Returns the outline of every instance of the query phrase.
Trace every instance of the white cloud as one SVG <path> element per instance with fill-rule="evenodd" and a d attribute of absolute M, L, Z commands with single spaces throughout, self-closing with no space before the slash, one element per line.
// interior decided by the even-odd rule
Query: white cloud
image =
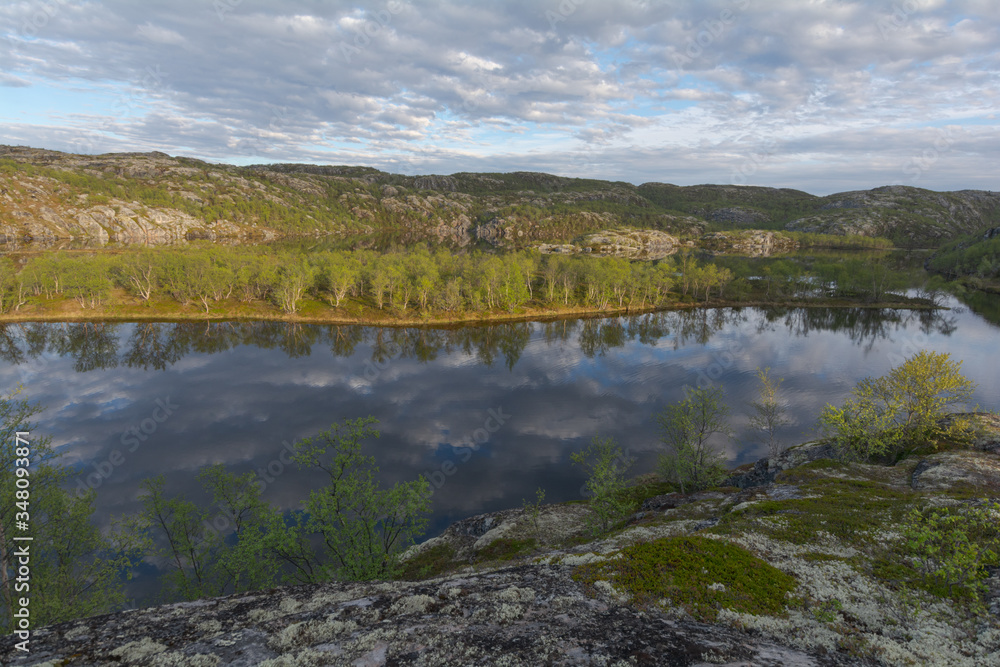
<path fill-rule="evenodd" d="M 829 192 L 839 187 L 860 188 L 892 182 L 893 171 L 877 140 L 890 136 L 889 152 L 920 145 L 930 128 L 959 119 L 976 118 L 975 141 L 938 161 L 921 184 L 931 188 L 994 187 L 989 170 L 1000 102 L 1000 9 L 985 0 L 901 3 L 712 0 L 666 3 L 607 0 L 567 10 L 558 3 L 517 0 L 475 5 L 449 0 L 356 4 L 294 0 L 277 4 L 247 0 L 220 15 L 204 0 L 67 2 L 43 5 L 27 2 L 0 6 L 0 86 L 36 89 L 29 110 L 0 105 L 0 128 L 9 141 L 70 150 L 89 134 L 97 150 L 154 149 L 218 160 L 246 159 L 248 149 L 271 160 L 366 164 L 382 168 L 436 171 L 531 169 L 631 181 L 726 182 L 755 143 L 774 146 L 766 163 L 749 182 Z M 126 117 L 112 113 L 69 118 L 89 101 L 87 88 L 111 84 L 144 101 Z M 13 122 L 16 112 L 27 112 L 33 122 Z"/>

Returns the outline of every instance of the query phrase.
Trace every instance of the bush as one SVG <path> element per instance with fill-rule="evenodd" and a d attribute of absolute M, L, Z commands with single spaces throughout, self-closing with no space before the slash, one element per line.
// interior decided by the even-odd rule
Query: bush
<path fill-rule="evenodd" d="M 922 350 L 881 378 L 867 378 L 859 383 L 843 407 L 827 406 L 820 417 L 821 428 L 833 437 L 843 458 L 864 460 L 889 455 L 897 455 L 909 447 L 935 446 L 944 438 L 962 438 L 970 428 L 967 420 L 952 419 L 947 427 L 939 424 L 950 407 L 968 402 L 977 385 L 960 374 L 961 362 L 952 361 L 948 354 Z"/>
<path fill-rule="evenodd" d="M 658 466 L 661 477 L 678 485 L 682 493 L 695 492 L 721 483 L 727 475 L 724 456 L 710 441 L 716 434 L 732 437 L 732 432 L 725 421 L 729 408 L 722 403 L 722 388 L 693 389 L 685 399 L 676 405 L 667 407 L 657 418 L 663 433 L 662 440 L 671 450 L 661 455 Z"/>
<path fill-rule="evenodd" d="M 296 443 L 293 459 L 298 465 L 323 470 L 328 476 L 327 486 L 310 492 L 303 509 L 287 532 L 278 527 L 270 532 L 282 539 L 275 546 L 282 559 L 299 568 L 294 579 L 305 582 L 319 582 L 332 579 L 347 580 L 367 580 L 391 578 L 401 572 L 398 555 L 425 531 L 431 496 L 429 484 L 422 476 L 411 482 L 401 482 L 388 489 L 381 488 L 374 476 L 379 472 L 373 457 L 361 454 L 361 441 L 380 434 L 370 426 L 377 421 L 369 417 L 336 423 L 329 430 Z M 314 547 L 315 542 L 323 545 L 318 551 Z"/>
<path fill-rule="evenodd" d="M 634 462 L 612 438 L 602 439 L 596 436 L 590 446 L 583 451 L 571 455 L 572 462 L 582 466 L 589 471 L 589 476 L 584 488 L 590 496 L 589 505 L 596 519 L 592 524 L 593 532 L 606 531 L 632 511 L 632 504 L 621 497 L 627 486 L 626 474 Z"/>
<path fill-rule="evenodd" d="M 946 587 L 949 596 L 961 595 L 978 602 L 987 574 L 986 567 L 1000 565 L 1000 503 L 990 503 L 981 507 L 949 508 L 914 510 L 909 514 L 903 528 L 907 550 L 926 585 Z"/>

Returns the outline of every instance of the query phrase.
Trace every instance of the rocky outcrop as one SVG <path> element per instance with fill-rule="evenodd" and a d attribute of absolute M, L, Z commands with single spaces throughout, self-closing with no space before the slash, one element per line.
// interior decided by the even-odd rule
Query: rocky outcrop
<path fill-rule="evenodd" d="M 572 566 L 518 566 L 426 582 L 307 586 L 179 604 L 61 624 L 39 631 L 31 643 L 31 656 L 11 654 L 9 642 L 4 642 L 5 665 L 85 665 L 89 667 L 128 665 L 213 667 L 218 666 L 398 665 L 461 666 L 476 664 L 534 667 L 538 665 L 687 665 L 728 664 L 826 666 L 867 664 L 845 655 L 828 655 L 792 648 L 731 628 L 670 618 L 588 596 L 581 585 L 570 577 Z"/>
<path fill-rule="evenodd" d="M 112 200 L 108 205 L 72 207 L 59 211 L 47 206 L 40 206 L 32 210 L 13 212 L 14 222 L 0 223 L 0 234 L 12 245 L 36 243 L 50 245 L 57 240 L 87 240 L 91 247 L 112 243 L 153 245 L 170 244 L 196 239 L 219 240 L 229 239 L 261 241 L 276 238 L 275 231 L 264 228 L 248 229 L 224 220 L 207 223 L 180 211 L 169 209 L 155 209 L 127 204 L 119 200 Z"/>
<path fill-rule="evenodd" d="M 586 235 L 570 244 L 539 244 L 537 247 L 540 252 L 548 254 L 568 254 L 591 253 L 595 255 L 622 257 L 630 259 L 656 260 L 676 253 L 681 245 L 677 237 L 655 230 L 619 229 L 599 232 Z"/>
<path fill-rule="evenodd" d="M 770 218 L 765 214 L 755 210 L 742 207 L 724 207 L 709 211 L 706 216 L 710 221 L 740 227 L 750 227 L 770 222 Z"/>

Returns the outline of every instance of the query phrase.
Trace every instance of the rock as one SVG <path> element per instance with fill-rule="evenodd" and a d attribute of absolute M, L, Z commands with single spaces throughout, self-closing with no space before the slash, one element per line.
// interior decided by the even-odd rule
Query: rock
<path fill-rule="evenodd" d="M 795 649 L 728 627 L 667 618 L 663 613 L 620 605 L 609 599 L 594 599 L 571 576 L 572 566 L 518 566 L 486 573 L 453 576 L 422 582 L 309 585 L 170 605 L 68 622 L 35 630 L 29 656 L 13 651 L 14 637 L 0 638 L 0 655 L 5 665 L 16 667 L 41 664 L 98 667 L 114 665 L 257 665 L 272 659 L 275 665 L 337 664 L 342 665 L 426 664 L 444 667 L 475 664 L 526 665 L 678 665 L 727 664 L 827 666 L 866 664 L 847 655 L 814 653 Z"/>
<path fill-rule="evenodd" d="M 742 489 L 766 485 L 772 483 L 776 472 L 769 472 L 769 461 L 766 457 L 754 463 L 752 469 L 743 473 L 732 475 L 723 482 L 722 486 L 734 486 Z"/>
<path fill-rule="evenodd" d="M 935 192 L 907 186 L 885 186 L 870 190 L 839 193 L 826 197 L 824 202 L 814 213 L 787 223 L 785 229 L 843 235 L 848 234 L 901 238 L 914 242 L 924 244 L 977 232 L 994 219 L 1000 208 L 1000 193 L 970 190 L 950 192 Z"/>
<path fill-rule="evenodd" d="M 680 493 L 675 492 L 656 496 L 645 500 L 640 507 L 640 511 L 646 512 L 655 511 L 661 511 L 674 508 L 692 502 L 691 498 Z"/>
<path fill-rule="evenodd" d="M 941 463 L 939 462 L 933 462 L 926 459 L 921 459 L 915 467 L 911 475 L 911 479 L 910 484 L 912 489 L 916 490 L 920 476 L 929 469 Z"/>
<path fill-rule="evenodd" d="M 919 491 L 944 491 L 959 488 L 972 489 L 1000 497 L 1000 457 L 992 453 L 980 451 L 959 450 L 933 454 L 920 461 L 912 476 L 911 487 Z"/>
<path fill-rule="evenodd" d="M 722 223 L 741 226 L 751 226 L 769 222 L 770 218 L 766 215 L 758 211 L 741 207 L 725 207 L 723 208 L 715 209 L 708 213 L 707 217 L 714 222 Z"/>
<path fill-rule="evenodd" d="M 836 458 L 836 451 L 833 444 L 828 441 L 812 441 L 787 449 L 777 457 L 769 469 L 776 472 L 797 467 L 816 460 Z"/>

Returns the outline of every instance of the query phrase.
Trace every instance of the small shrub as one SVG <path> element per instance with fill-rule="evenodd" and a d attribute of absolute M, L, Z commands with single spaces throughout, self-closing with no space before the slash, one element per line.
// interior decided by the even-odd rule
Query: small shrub
<path fill-rule="evenodd" d="M 949 596 L 968 597 L 977 602 L 987 575 L 985 567 L 1000 565 L 1000 503 L 991 503 L 981 507 L 969 506 L 961 508 L 915 509 L 909 513 L 903 527 L 907 552 L 928 588 L 940 587 L 947 590 Z"/>
<path fill-rule="evenodd" d="M 950 407 L 968 402 L 977 385 L 960 374 L 961 362 L 952 361 L 948 354 L 922 350 L 881 378 L 867 378 L 859 383 L 841 408 L 828 405 L 819 418 L 823 430 L 833 437 L 843 458 L 863 460 L 896 455 L 908 448 L 935 446 L 940 439 L 960 440 L 968 437 L 969 425 L 968 420 L 952 419 L 946 427 L 940 423 Z"/>
<path fill-rule="evenodd" d="M 532 533 L 537 536 L 539 532 L 539 523 L 538 521 L 545 495 L 545 490 L 539 487 L 536 491 L 536 501 L 530 503 L 526 500 L 522 498 L 522 504 L 526 515 L 531 524 Z"/>
<path fill-rule="evenodd" d="M 590 497 L 588 504 L 593 513 L 592 530 L 594 534 L 608 530 L 632 511 L 634 505 L 622 497 L 627 485 L 627 473 L 634 462 L 633 458 L 621 450 L 620 446 L 611 438 L 603 439 L 595 436 L 590 446 L 583 451 L 570 455 L 574 465 L 581 465 L 590 472 L 585 487 Z"/>
<path fill-rule="evenodd" d="M 663 434 L 662 439 L 669 449 L 668 453 L 661 455 L 658 466 L 660 474 L 663 478 L 678 485 L 682 493 L 694 492 L 718 485 L 727 477 L 724 455 L 710 442 L 716 434 L 732 437 L 732 432 L 725 420 L 729 409 L 722 403 L 722 388 L 693 389 L 687 397 L 676 405 L 670 406 L 656 418 Z"/>
<path fill-rule="evenodd" d="M 781 443 L 776 436 L 778 429 L 792 422 L 785 416 L 785 409 L 777 394 L 779 388 L 783 381 L 783 377 L 775 379 L 770 376 L 770 368 L 758 368 L 756 372 L 760 384 L 758 400 L 749 402 L 753 412 L 748 423 L 760 440 L 768 445 L 769 457 L 773 460 L 781 454 L 783 448 Z"/>

